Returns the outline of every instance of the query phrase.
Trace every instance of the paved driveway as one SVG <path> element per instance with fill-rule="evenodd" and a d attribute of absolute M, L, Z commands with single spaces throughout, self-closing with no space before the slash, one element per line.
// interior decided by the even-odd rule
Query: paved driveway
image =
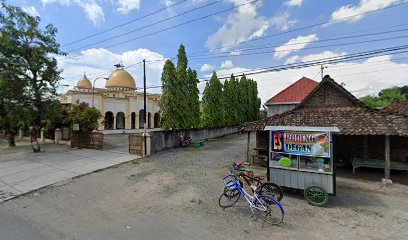
<path fill-rule="evenodd" d="M 87 149 L 72 149 L 68 146 L 54 145 L 42 145 L 42 153 L 33 153 L 30 146 L 24 142 L 18 143 L 17 147 L 11 149 L 4 146 L 5 142 L 0 142 L 1 146 L 0 165 L 0 202 L 45 186 L 98 170 L 138 158 L 140 156 L 125 153 Z"/>
<path fill-rule="evenodd" d="M 128 134 L 104 134 L 104 147 L 103 145 L 104 150 L 112 152 L 127 153 L 128 153 L 129 149 Z"/>

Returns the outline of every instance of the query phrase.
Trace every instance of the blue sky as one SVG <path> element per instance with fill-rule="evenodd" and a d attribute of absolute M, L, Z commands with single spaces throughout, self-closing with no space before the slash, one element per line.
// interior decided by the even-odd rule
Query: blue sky
<path fill-rule="evenodd" d="M 71 45 L 66 44 L 122 24 L 178 2 L 181 0 L 24 0 L 9 0 L 8 3 L 19 6 L 32 15 L 40 16 L 44 24 L 53 23 L 59 30 L 57 38 L 63 50 L 69 53 L 68 57 L 58 57 L 60 66 L 63 70 L 64 83 L 74 85 L 85 70 L 90 80 L 100 76 L 107 76 L 114 69 L 113 64 L 121 62 L 126 66 L 140 62 L 145 57 L 147 61 L 148 86 L 159 85 L 163 59 L 175 57 L 180 43 L 185 45 L 188 54 L 207 50 L 204 56 L 189 56 L 189 65 L 199 73 L 199 77 L 206 78 L 214 68 L 220 76 L 259 68 L 306 61 L 328 57 L 340 57 L 347 54 L 406 44 L 407 37 L 408 21 L 406 15 L 408 4 L 393 7 L 341 21 L 343 18 L 399 4 L 405 2 L 400 0 L 364 0 L 342 1 L 290 0 L 261 0 L 257 1 L 245 0 L 188 0 L 152 16 L 135 21 L 127 25 Z M 381 88 L 408 84 L 408 54 L 397 54 L 344 63 L 328 65 L 325 72 L 331 75 L 336 81 L 345 83 L 347 89 L 357 96 L 377 93 Z M 261 74 L 250 76 L 258 82 L 258 89 L 263 102 L 304 75 L 319 81 L 319 66 Z M 147 37 L 139 37 L 232 7 L 237 8 Z M 318 40 L 394 30 L 401 30 L 392 33 L 324 42 Z M 127 69 L 137 81 L 137 86 L 141 88 L 142 72 L 141 64 Z M 340 45 L 338 44 L 378 39 L 396 38 L 361 44 Z M 134 32 L 96 45 L 85 46 L 130 31 Z M 136 29 L 170 17 L 175 17 L 171 20 L 140 30 Z M 330 21 L 338 21 L 330 24 L 301 30 L 295 29 Z M 203 5 L 210 5 L 177 18 L 176 15 Z M 243 48 L 252 48 L 269 45 L 269 48 L 251 51 Z M 221 49 L 223 58 L 214 57 Z M 97 86 L 103 87 L 103 80 L 97 82 Z M 130 42 L 116 46 L 108 47 L 125 41 Z M 264 38 L 277 33 L 281 35 Z M 206 85 L 201 83 L 200 90 Z M 234 47 L 228 47 L 233 44 L 239 44 Z M 68 89 L 61 87 L 61 92 Z M 248 53 L 256 53 L 253 55 L 244 55 Z M 325 47 L 325 45 L 339 45 Z"/>

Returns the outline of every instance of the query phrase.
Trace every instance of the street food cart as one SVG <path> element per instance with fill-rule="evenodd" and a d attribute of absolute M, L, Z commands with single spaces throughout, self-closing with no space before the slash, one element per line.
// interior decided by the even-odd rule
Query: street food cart
<path fill-rule="evenodd" d="M 328 195 L 336 195 L 335 170 L 333 160 L 333 156 L 332 133 L 340 130 L 336 127 L 304 127 L 282 126 L 266 126 L 264 131 L 270 131 L 269 144 L 268 180 L 280 186 L 295 189 L 303 190 L 305 199 L 311 204 L 317 206 L 323 206 L 327 204 L 328 199 Z"/>

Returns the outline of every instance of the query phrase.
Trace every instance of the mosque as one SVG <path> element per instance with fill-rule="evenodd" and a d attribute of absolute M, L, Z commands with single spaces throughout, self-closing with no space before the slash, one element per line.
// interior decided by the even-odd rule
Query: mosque
<path fill-rule="evenodd" d="M 60 97 L 60 102 L 64 105 L 69 106 L 78 102 L 85 102 L 101 111 L 103 117 L 99 122 L 99 130 L 134 129 L 143 128 L 143 118 L 146 117 L 146 128 L 158 128 L 160 123 L 159 103 L 161 94 L 147 94 L 146 99 L 146 111 L 144 111 L 144 98 L 142 92 L 136 92 L 136 84 L 134 78 L 120 65 L 116 70 L 112 72 L 106 82 L 106 88 L 93 88 L 91 81 L 85 75 L 78 81 L 76 86 Z"/>

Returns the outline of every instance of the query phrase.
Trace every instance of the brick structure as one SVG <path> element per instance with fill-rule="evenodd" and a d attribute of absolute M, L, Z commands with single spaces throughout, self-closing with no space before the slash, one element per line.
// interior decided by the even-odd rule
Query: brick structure
<path fill-rule="evenodd" d="M 379 159 L 392 160 L 406 163 L 408 160 L 408 114 L 402 114 L 371 109 L 366 106 L 343 87 L 335 82 L 330 76 L 325 76 L 322 82 L 299 104 L 294 109 L 262 120 L 241 125 L 239 129 L 244 132 L 253 132 L 251 131 L 263 132 L 265 126 L 298 126 L 321 127 L 338 127 L 341 131 L 334 134 L 334 146 L 335 158 L 342 158 L 350 161 L 354 157 Z M 257 139 L 257 143 L 264 142 L 268 142 L 267 134 L 258 133 L 257 136 L 263 139 Z M 386 169 L 386 178 L 389 178 L 389 169 Z"/>

